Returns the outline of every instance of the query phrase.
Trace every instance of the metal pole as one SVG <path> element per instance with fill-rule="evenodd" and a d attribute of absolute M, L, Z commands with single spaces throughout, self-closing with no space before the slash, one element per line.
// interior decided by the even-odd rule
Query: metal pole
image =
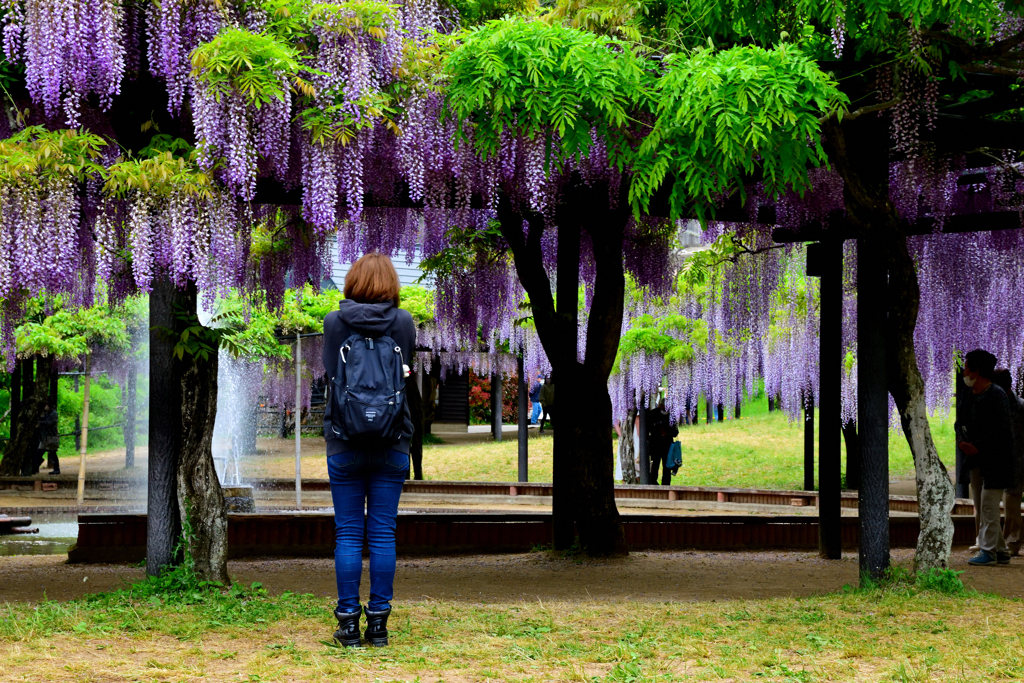
<path fill-rule="evenodd" d="M 89 409 L 90 397 L 90 357 L 87 352 L 85 363 L 85 371 L 81 435 L 80 461 L 78 477 L 77 498 L 77 505 L 83 505 L 84 498 L 85 476 L 86 469 L 85 458 L 87 450 L 88 428 Z"/>
<path fill-rule="evenodd" d="M 492 374 L 491 384 L 492 412 L 492 435 L 494 440 L 498 442 L 502 441 L 503 380 L 499 371 Z"/>
<path fill-rule="evenodd" d="M 646 485 L 651 483 L 650 478 L 650 459 L 648 450 L 647 435 L 647 411 L 644 397 L 641 393 L 637 408 L 639 421 L 638 428 L 638 438 L 637 451 L 639 455 L 639 474 L 640 484 Z"/>
<path fill-rule="evenodd" d="M 302 387 L 300 370 L 302 361 L 301 346 L 301 337 L 297 330 L 296 335 L 295 374 L 295 458 L 295 484 L 296 506 L 298 510 L 302 510 L 301 460 L 301 393 Z"/>
<path fill-rule="evenodd" d="M 804 400 L 805 407 L 804 432 L 804 490 L 810 491 L 814 490 L 814 467 L 815 459 L 814 446 L 815 442 L 814 435 L 814 403 L 813 394 L 809 391 Z"/>
<path fill-rule="evenodd" d="M 518 482 L 528 482 L 528 438 L 529 416 L 528 400 L 529 386 L 526 380 L 522 352 L 517 356 L 518 388 Z"/>

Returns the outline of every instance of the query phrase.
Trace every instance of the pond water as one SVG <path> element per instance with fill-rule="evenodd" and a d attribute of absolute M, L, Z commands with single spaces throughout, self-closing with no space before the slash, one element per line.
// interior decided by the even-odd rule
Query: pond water
<path fill-rule="evenodd" d="M 77 514 L 62 513 L 31 515 L 33 521 L 29 528 L 38 528 L 40 533 L 28 534 L 0 535 L 0 557 L 18 555 L 43 555 L 66 554 L 69 547 L 77 541 L 78 529 Z"/>

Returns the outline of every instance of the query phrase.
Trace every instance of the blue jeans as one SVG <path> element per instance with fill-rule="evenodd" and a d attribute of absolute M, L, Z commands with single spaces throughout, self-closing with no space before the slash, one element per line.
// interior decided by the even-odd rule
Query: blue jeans
<path fill-rule="evenodd" d="M 396 568 L 395 534 L 398 503 L 409 468 L 409 456 L 394 450 L 375 450 L 356 450 L 328 456 L 328 470 L 335 513 L 336 536 L 335 563 L 339 611 L 352 613 L 360 610 L 359 591 L 362 569 L 362 553 L 365 537 L 368 541 L 370 556 L 370 597 L 366 608 L 371 611 L 387 610 L 393 597 L 393 584 Z"/>
<path fill-rule="evenodd" d="M 530 420 L 531 424 L 537 424 L 538 420 L 540 416 L 542 407 L 538 400 L 532 403 L 532 407 L 531 418 Z"/>

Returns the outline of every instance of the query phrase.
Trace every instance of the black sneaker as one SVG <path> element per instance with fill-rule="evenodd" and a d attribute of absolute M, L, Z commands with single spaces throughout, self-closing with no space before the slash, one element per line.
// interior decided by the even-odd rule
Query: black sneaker
<path fill-rule="evenodd" d="M 1010 564 L 1011 556 L 1009 552 L 997 552 L 997 563 L 1000 565 L 1006 565 Z"/>

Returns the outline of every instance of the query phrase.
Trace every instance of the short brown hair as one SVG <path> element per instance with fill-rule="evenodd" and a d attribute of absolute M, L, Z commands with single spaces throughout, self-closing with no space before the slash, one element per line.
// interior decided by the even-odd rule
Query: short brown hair
<path fill-rule="evenodd" d="M 399 307 L 400 280 L 390 258 L 375 251 L 364 255 L 353 264 L 345 277 L 344 292 L 345 298 L 360 303 L 376 303 L 393 302 L 395 306 Z"/>

